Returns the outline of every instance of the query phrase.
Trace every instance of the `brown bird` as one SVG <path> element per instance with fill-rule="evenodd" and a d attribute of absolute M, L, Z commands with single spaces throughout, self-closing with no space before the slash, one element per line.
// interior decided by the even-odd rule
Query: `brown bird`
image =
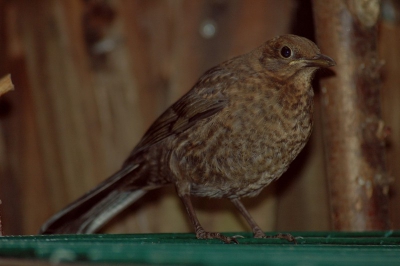
<path fill-rule="evenodd" d="M 226 61 L 204 73 L 190 91 L 171 106 L 154 122 L 134 149 L 119 171 L 48 220 L 41 228 L 41 234 L 80 233 L 92 233 L 121 211 L 148 191 L 169 184 L 173 184 L 187 211 L 198 239 L 219 239 L 227 243 L 238 241 L 233 237 L 227 237 L 219 233 L 205 231 L 199 222 L 191 202 L 190 196 L 218 198 L 228 198 L 234 204 L 250 225 L 256 238 L 267 238 L 241 202 L 239 198 L 256 196 L 264 188 L 283 174 L 305 145 L 312 131 L 313 95 L 311 81 L 317 68 L 334 66 L 335 62 L 327 56 L 321 54 L 317 46 L 308 39 L 293 35 L 284 35 L 273 38 L 251 52 Z M 276 237 L 294 240 L 291 236 L 281 234 Z"/>

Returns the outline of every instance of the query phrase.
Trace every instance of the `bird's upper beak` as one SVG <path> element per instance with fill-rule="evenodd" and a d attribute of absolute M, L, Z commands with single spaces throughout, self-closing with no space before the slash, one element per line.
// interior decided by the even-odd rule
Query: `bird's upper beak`
<path fill-rule="evenodd" d="M 331 58 L 325 55 L 321 54 L 317 54 L 316 56 L 311 59 L 307 59 L 301 60 L 307 65 L 305 66 L 314 67 L 330 67 L 336 65 L 335 61 Z"/>

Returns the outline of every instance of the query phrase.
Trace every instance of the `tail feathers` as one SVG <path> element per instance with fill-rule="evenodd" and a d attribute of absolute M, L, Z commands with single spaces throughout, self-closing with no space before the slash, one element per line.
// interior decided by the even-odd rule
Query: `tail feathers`
<path fill-rule="evenodd" d="M 134 165 L 127 165 L 122 169 L 77 200 L 69 205 L 49 219 L 40 229 L 40 234 L 82 234 L 93 233 L 120 212 L 147 192 L 143 189 L 127 190 L 123 187 L 127 182 L 126 178 L 129 174 L 129 181 L 135 180 L 135 175 L 131 173 L 140 166 L 136 164 Z"/>

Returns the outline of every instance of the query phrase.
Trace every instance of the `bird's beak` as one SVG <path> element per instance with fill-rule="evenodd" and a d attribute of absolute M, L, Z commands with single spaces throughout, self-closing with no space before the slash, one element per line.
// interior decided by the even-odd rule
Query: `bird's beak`
<path fill-rule="evenodd" d="M 311 59 L 304 59 L 303 62 L 307 65 L 305 66 L 314 67 L 330 67 L 336 65 L 335 61 L 331 58 L 325 55 L 321 54 L 317 54 L 316 56 Z"/>

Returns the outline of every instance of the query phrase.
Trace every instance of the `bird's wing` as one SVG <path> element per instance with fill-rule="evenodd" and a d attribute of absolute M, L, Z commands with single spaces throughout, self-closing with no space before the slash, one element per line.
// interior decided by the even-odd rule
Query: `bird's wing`
<path fill-rule="evenodd" d="M 172 135 L 178 134 L 186 130 L 191 127 L 199 121 L 210 117 L 219 112 L 227 106 L 228 100 L 222 92 L 232 82 L 211 82 L 212 77 L 220 74 L 221 69 L 215 68 L 205 73 L 196 85 L 185 95 L 163 113 L 150 127 L 132 153 L 135 153 L 149 147 L 162 140 Z"/>

